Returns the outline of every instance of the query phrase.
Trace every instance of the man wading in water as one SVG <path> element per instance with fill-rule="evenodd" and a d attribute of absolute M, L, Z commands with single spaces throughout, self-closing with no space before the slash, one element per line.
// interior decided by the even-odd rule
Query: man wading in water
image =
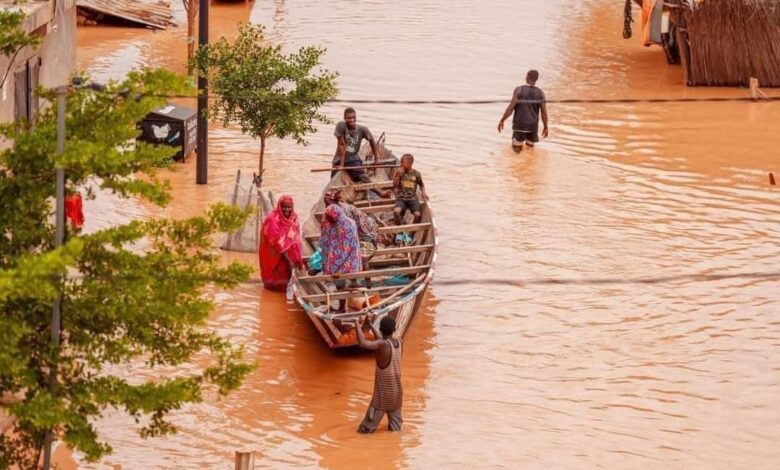
<path fill-rule="evenodd" d="M 498 125 L 498 133 L 502 132 L 505 120 L 514 112 L 513 125 L 512 148 L 517 153 L 521 153 L 524 142 L 530 147 L 534 147 L 534 143 L 539 141 L 538 131 L 540 110 L 543 124 L 542 137 L 548 137 L 548 120 L 544 92 L 535 86 L 539 76 L 538 70 L 531 70 L 527 73 L 526 80 L 527 84 L 516 88 L 513 92 L 511 101 L 504 113 Z"/>
<path fill-rule="evenodd" d="M 375 337 L 383 339 L 372 341 L 367 340 L 362 331 L 363 319 L 354 321 L 359 345 L 363 348 L 375 351 L 376 368 L 373 398 L 364 418 L 358 429 L 358 433 L 373 433 L 379 425 L 385 413 L 388 415 L 388 430 L 393 431 L 400 431 L 402 426 L 401 410 L 403 394 L 401 382 L 401 359 L 402 353 L 401 340 L 392 338 L 396 328 L 396 322 L 390 315 L 382 317 L 378 332 L 371 323 Z"/>

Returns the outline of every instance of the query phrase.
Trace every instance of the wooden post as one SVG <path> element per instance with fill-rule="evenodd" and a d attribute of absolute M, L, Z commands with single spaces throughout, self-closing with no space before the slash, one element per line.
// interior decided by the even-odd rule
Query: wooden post
<path fill-rule="evenodd" d="M 755 102 L 761 99 L 766 99 L 767 95 L 762 91 L 760 90 L 759 86 L 759 82 L 757 78 L 751 77 L 749 80 L 750 91 L 751 97 Z"/>
<path fill-rule="evenodd" d="M 247 452 L 235 451 L 235 470 L 254 470 L 254 452 Z"/>
<path fill-rule="evenodd" d="M 241 169 L 237 170 L 236 179 L 234 187 L 233 194 L 231 200 L 231 205 L 236 207 L 241 175 Z M 233 234 L 229 233 L 228 232 L 228 236 L 226 244 L 226 249 L 229 250 L 232 248 L 232 242 Z"/>
<path fill-rule="evenodd" d="M 770 172 L 769 175 L 769 181 L 770 185 L 776 185 L 775 177 L 774 176 L 772 172 Z"/>
<path fill-rule="evenodd" d="M 759 97 L 759 91 L 758 89 L 759 83 L 757 78 L 752 77 L 749 79 L 749 83 L 751 98 L 756 101 Z"/>

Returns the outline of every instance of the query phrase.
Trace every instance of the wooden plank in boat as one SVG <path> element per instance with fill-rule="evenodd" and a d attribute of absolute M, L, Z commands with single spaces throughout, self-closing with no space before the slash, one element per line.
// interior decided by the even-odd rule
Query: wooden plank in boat
<path fill-rule="evenodd" d="M 414 224 L 394 226 L 380 227 L 378 229 L 378 233 L 385 234 L 390 233 L 409 232 L 413 232 L 425 230 L 431 227 L 431 223 L 420 223 L 418 224 Z M 305 239 L 309 241 L 315 241 L 319 239 L 321 235 L 320 233 L 315 233 L 310 235 L 306 235 Z"/>
<path fill-rule="evenodd" d="M 389 248 L 385 248 L 376 250 L 374 257 L 401 254 L 414 253 L 426 251 L 433 249 L 436 245 L 431 244 L 427 245 L 416 245 L 399 247 Z"/>
<path fill-rule="evenodd" d="M 315 294 L 303 295 L 300 297 L 310 302 L 324 302 L 328 300 L 342 300 L 352 298 L 361 298 L 365 297 L 366 293 L 370 296 L 377 293 L 383 293 L 395 291 L 405 286 L 403 284 L 398 286 L 386 286 L 368 289 L 364 291 L 360 290 L 352 291 L 345 291 L 335 292 L 329 295 L 325 294 Z"/>
<path fill-rule="evenodd" d="M 389 256 L 401 254 L 419 253 L 431 250 L 436 246 L 431 244 L 429 245 L 415 245 L 398 247 L 377 249 L 374 254 L 374 258 L 382 256 Z M 304 261 L 308 261 L 309 257 L 304 257 Z M 405 260 L 405 258 L 399 259 L 399 261 Z"/>
<path fill-rule="evenodd" d="M 353 202 L 354 205 L 359 208 L 375 206 L 376 205 L 383 205 L 390 204 L 394 205 L 396 198 L 381 198 L 379 199 L 365 199 Z"/>
<path fill-rule="evenodd" d="M 387 212 L 392 212 L 394 208 L 394 204 L 392 205 L 372 206 L 362 207 L 358 207 L 361 211 L 367 214 L 373 214 Z M 324 216 L 324 212 L 316 212 L 314 215 L 319 219 L 320 219 Z"/>
<path fill-rule="evenodd" d="M 377 259 L 373 258 L 369 261 L 369 265 L 372 270 L 377 269 L 395 266 L 397 267 L 412 266 L 411 260 L 407 258 L 381 258 Z"/>
<path fill-rule="evenodd" d="M 364 271 L 342 274 L 334 278 L 333 276 L 324 274 L 311 276 L 301 276 L 296 279 L 301 282 L 322 282 L 338 280 L 351 280 L 384 276 L 402 275 L 418 273 L 430 269 L 431 265 L 422 265 L 420 266 L 406 267 Z"/>
<path fill-rule="evenodd" d="M 378 233 L 389 233 L 410 232 L 414 232 L 418 231 L 425 230 L 431 227 L 431 223 L 428 222 L 413 224 L 403 225 L 398 225 L 383 227 L 378 228 Z"/>
<path fill-rule="evenodd" d="M 363 183 L 350 185 L 340 186 L 333 186 L 328 189 L 348 190 L 349 189 L 356 191 L 362 191 L 374 189 L 389 189 L 393 187 L 393 181 L 379 181 L 381 182 Z"/>

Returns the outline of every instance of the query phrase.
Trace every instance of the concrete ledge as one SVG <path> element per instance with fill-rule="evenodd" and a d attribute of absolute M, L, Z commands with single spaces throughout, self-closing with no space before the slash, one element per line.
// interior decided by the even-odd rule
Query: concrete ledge
<path fill-rule="evenodd" d="M 74 7 L 76 0 L 45 0 L 29 0 L 25 3 L 15 5 L 13 0 L 0 0 L 0 10 L 21 11 L 26 15 L 26 19 L 24 23 L 24 29 L 27 33 L 31 33 L 52 21 L 56 17 L 55 7 L 57 2 L 60 3 L 64 11 Z"/>

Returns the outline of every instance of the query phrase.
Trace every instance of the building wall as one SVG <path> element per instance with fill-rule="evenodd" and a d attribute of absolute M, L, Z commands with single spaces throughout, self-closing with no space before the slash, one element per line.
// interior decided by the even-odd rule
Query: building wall
<path fill-rule="evenodd" d="M 4 85 L 0 91 L 0 122 L 11 122 L 14 118 L 16 84 L 15 79 L 15 72 L 23 68 L 30 59 L 36 56 L 41 57 L 41 63 L 39 75 L 39 84 L 50 88 L 67 83 L 76 66 L 76 11 L 75 0 L 60 0 L 56 2 L 62 11 L 54 12 L 54 1 L 44 2 L 37 2 L 37 10 L 32 12 L 25 23 L 25 30 L 36 33 L 42 36 L 41 44 L 35 48 L 26 47 L 17 55 L 11 67 Z M 0 74 L 5 73 L 9 66 L 9 58 L 0 57 Z"/>

